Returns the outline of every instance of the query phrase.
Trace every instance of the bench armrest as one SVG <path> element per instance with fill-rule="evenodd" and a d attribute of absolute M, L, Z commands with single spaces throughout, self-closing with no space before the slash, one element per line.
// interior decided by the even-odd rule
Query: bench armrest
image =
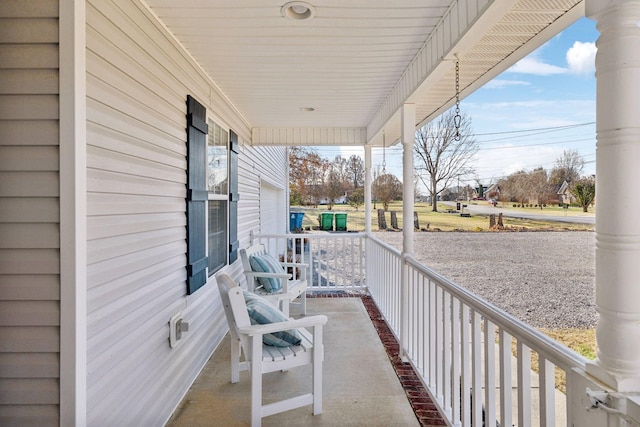
<path fill-rule="evenodd" d="M 290 267 L 299 268 L 303 270 L 306 270 L 310 266 L 306 263 L 284 262 L 280 262 L 280 264 L 284 267 Z"/>
<path fill-rule="evenodd" d="M 291 319 L 287 321 L 261 325 L 254 325 L 238 328 L 238 332 L 241 334 L 245 334 L 250 336 L 261 335 L 293 329 L 310 327 L 327 324 L 328 319 L 326 315 L 315 315 L 313 316 L 305 317 L 298 319 Z"/>
<path fill-rule="evenodd" d="M 266 278 L 272 278 L 283 279 L 287 280 L 291 279 L 292 275 L 287 273 L 274 273 L 260 272 L 256 272 L 250 271 L 252 272 L 245 272 L 246 277 L 261 278 L 259 277 Z"/>

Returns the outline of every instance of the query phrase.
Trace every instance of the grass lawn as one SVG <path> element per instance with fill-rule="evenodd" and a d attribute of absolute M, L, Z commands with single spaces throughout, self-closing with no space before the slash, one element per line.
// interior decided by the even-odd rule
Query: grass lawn
<path fill-rule="evenodd" d="M 420 229 L 426 231 L 489 231 L 489 215 L 474 214 L 470 217 L 461 217 L 459 213 L 446 213 L 452 207 L 445 205 L 438 205 L 439 212 L 432 212 L 430 204 L 417 202 L 413 207 L 417 214 Z M 334 205 L 333 209 L 329 211 L 327 206 L 321 206 L 317 208 L 301 207 L 291 207 L 291 211 L 306 212 L 303 221 L 303 228 L 312 229 L 319 226 L 318 216 L 323 212 L 337 212 L 347 213 L 347 230 L 352 231 L 364 231 L 364 207 L 357 210 L 348 205 Z M 585 230 L 594 230 L 592 225 L 510 218 L 504 217 L 503 222 L 507 229 L 543 230 L 556 231 Z M 387 227 L 391 229 L 391 211 L 397 212 L 398 228 L 402 228 L 403 221 L 402 208 L 402 202 L 395 202 L 390 204 L 389 209 L 385 214 Z M 545 213 L 561 215 L 564 209 L 556 207 L 543 209 Z M 372 230 L 379 231 L 377 212 L 372 212 Z M 579 208 L 570 208 L 571 215 L 579 215 Z M 376 208 L 382 208 L 381 204 L 377 203 Z M 534 208 L 519 209 L 534 211 Z"/>
<path fill-rule="evenodd" d="M 583 212 L 582 208 L 578 207 L 572 206 L 567 209 L 565 209 L 557 205 L 548 205 L 541 209 L 538 207 L 513 207 L 518 204 L 511 202 L 499 202 L 497 207 L 501 209 L 526 212 L 542 212 L 549 215 L 580 216 L 595 216 L 595 207 L 590 206 L 587 213 Z M 485 201 L 470 201 L 464 203 L 472 205 L 481 205 L 489 203 Z"/>

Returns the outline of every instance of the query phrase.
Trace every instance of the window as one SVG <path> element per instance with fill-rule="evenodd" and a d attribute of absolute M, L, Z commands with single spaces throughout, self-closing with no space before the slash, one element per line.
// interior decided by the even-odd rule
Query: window
<path fill-rule="evenodd" d="M 208 275 L 210 276 L 219 270 L 227 264 L 228 244 L 227 222 L 229 196 L 228 189 L 228 165 L 228 147 L 229 133 L 212 120 L 209 120 L 209 128 L 207 152 L 208 222 Z"/>
<path fill-rule="evenodd" d="M 187 193 L 186 197 L 187 209 L 187 290 L 190 295 L 204 285 L 208 277 L 229 263 L 233 263 L 237 258 L 238 242 L 237 238 L 238 164 L 238 136 L 232 131 L 228 131 L 211 120 L 206 124 L 206 109 L 189 95 L 187 101 Z"/>

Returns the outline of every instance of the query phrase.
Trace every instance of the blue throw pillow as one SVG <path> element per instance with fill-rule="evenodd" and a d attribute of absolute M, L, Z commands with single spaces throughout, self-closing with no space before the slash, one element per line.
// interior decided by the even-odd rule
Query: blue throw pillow
<path fill-rule="evenodd" d="M 249 263 L 253 272 L 278 273 L 284 273 L 284 270 L 280 263 L 272 256 L 268 254 L 264 254 L 262 255 L 253 255 L 249 257 Z M 282 279 L 276 278 L 259 277 L 258 281 L 265 290 L 270 293 L 276 292 L 282 289 L 283 286 Z"/>
<path fill-rule="evenodd" d="M 243 291 L 249 317 L 252 325 L 259 324 L 267 324 L 289 320 L 285 315 L 263 298 L 255 294 L 245 291 Z M 288 347 L 301 344 L 301 336 L 297 330 L 291 330 L 278 332 L 263 335 L 263 342 L 268 345 L 280 347 Z"/>

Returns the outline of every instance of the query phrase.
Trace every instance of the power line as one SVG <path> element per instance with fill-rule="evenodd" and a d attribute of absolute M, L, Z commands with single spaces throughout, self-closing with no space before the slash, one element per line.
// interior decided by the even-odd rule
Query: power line
<path fill-rule="evenodd" d="M 537 128 L 521 130 L 508 131 L 494 132 L 479 134 L 472 134 L 472 136 L 488 136 L 505 134 L 520 133 L 530 132 L 549 131 L 570 129 L 594 124 L 597 122 L 588 122 L 584 123 L 551 127 Z"/>

